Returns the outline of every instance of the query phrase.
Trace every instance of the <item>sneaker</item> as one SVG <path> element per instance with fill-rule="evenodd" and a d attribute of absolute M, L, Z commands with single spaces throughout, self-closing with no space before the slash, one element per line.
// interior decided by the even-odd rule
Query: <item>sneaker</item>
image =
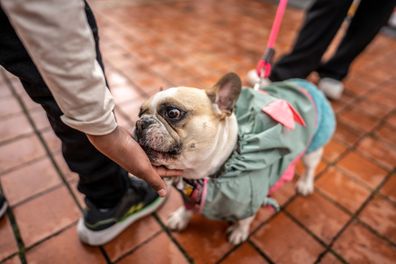
<path fill-rule="evenodd" d="M 344 86 L 342 82 L 338 80 L 326 77 L 325 78 L 321 78 L 318 84 L 318 88 L 323 91 L 324 94 L 330 99 L 337 100 L 341 98 L 344 88 Z"/>
<path fill-rule="evenodd" d="M 7 209 L 7 203 L 4 196 L 1 193 L 0 196 L 0 218 L 4 215 Z"/>
<path fill-rule="evenodd" d="M 253 87 L 254 85 L 260 81 L 260 79 L 255 69 L 251 69 L 247 74 L 247 80 L 249 84 Z M 264 85 L 265 86 L 270 84 L 272 82 L 268 79 L 266 78 L 262 80 L 262 85 Z"/>
<path fill-rule="evenodd" d="M 113 239 L 134 222 L 141 218 L 150 214 L 158 209 L 163 203 L 165 199 L 158 196 L 156 192 L 144 181 L 137 179 L 131 178 L 131 184 L 128 188 L 126 193 L 122 198 L 118 205 L 113 208 L 107 209 L 101 209 L 96 207 L 86 199 L 87 208 L 85 211 L 84 215 L 79 221 L 77 227 L 78 235 L 81 241 L 89 245 L 96 246 L 105 244 Z"/>

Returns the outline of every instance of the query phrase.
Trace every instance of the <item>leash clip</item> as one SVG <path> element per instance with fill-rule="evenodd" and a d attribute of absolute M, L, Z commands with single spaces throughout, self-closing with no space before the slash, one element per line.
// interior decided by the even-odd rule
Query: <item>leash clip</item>
<path fill-rule="evenodd" d="M 256 68 L 256 71 L 259 78 L 259 80 L 254 86 L 254 90 L 260 90 L 258 89 L 263 86 L 267 83 L 266 79 L 270 76 L 272 66 L 272 62 L 275 52 L 276 51 L 272 48 L 267 48 L 262 58 L 259 62 Z"/>

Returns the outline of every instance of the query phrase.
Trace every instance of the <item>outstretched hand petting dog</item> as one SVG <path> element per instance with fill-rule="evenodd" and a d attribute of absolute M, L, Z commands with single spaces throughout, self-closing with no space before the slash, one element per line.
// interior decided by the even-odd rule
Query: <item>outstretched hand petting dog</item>
<path fill-rule="evenodd" d="M 87 136 L 90 142 L 100 151 L 105 155 L 114 161 L 129 172 L 138 177 L 148 182 L 157 192 L 161 197 L 166 196 L 167 192 L 167 184 L 160 178 L 163 177 L 182 176 L 182 171 L 178 170 L 170 170 L 163 167 L 154 167 L 152 166 L 148 157 L 140 146 L 132 137 L 131 133 L 125 128 L 118 126 L 114 131 L 109 134 L 100 136 L 88 135 Z"/>

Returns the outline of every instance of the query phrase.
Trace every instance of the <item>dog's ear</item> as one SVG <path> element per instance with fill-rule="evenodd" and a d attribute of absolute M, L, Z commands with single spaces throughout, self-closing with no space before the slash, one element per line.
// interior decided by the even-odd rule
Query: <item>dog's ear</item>
<path fill-rule="evenodd" d="M 218 109 L 220 112 L 221 118 L 231 115 L 234 109 L 235 105 L 240 93 L 242 85 L 239 77 L 237 74 L 230 72 L 225 75 L 212 87 L 205 90 L 208 96 L 213 104 L 217 105 Z"/>

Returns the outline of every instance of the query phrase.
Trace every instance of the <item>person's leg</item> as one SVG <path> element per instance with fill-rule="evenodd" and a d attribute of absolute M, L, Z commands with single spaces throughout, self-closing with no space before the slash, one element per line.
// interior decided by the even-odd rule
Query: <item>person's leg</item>
<path fill-rule="evenodd" d="M 379 2 L 370 0 L 362 0 L 347 30 L 334 55 L 325 63 L 319 67 L 318 72 L 321 77 L 327 77 L 338 80 L 342 80 L 347 74 L 350 66 L 353 61 L 369 44 L 380 30 L 387 22 L 394 9 L 396 1 L 394 0 L 384 0 Z"/>
<path fill-rule="evenodd" d="M 71 170 L 78 173 L 80 179 L 78 187 L 79 191 L 86 195 L 86 209 L 83 217 L 78 221 L 77 230 L 80 240 L 90 245 L 102 245 L 113 239 L 135 221 L 155 211 L 164 201 L 146 182 L 135 178 L 128 178 L 128 173 L 123 169 L 96 150 L 90 143 L 84 134 L 65 125 L 60 119 L 62 113 L 33 63 L 0 7 L 0 65 L 20 78 L 25 89 L 32 99 L 43 106 L 53 129 L 62 142 L 62 152 Z M 94 36 L 96 44 L 97 59 L 103 68 L 98 43 L 98 37 L 95 19 L 88 5 L 86 5 L 86 14 Z"/>
<path fill-rule="evenodd" d="M 333 39 L 344 20 L 344 19 L 353 0 L 316 0 L 308 10 L 305 16 L 305 20 L 291 52 L 283 57 L 274 64 L 270 78 L 271 81 L 280 81 L 292 78 L 305 78 L 313 71 L 317 69 L 324 53 Z M 286 31 L 281 34 L 287 34 Z"/>
<path fill-rule="evenodd" d="M 3 11 L 0 8 L 0 64 L 8 71 L 19 77 L 26 91 L 34 101 L 42 105 L 46 112 L 51 125 L 55 133 L 62 140 L 62 151 L 65 159 L 71 170 L 79 174 L 80 178 L 78 186 L 79 191 L 86 195 L 87 199 L 92 203 L 99 207 L 109 208 L 117 204 L 126 191 L 127 181 L 127 172 L 103 155 L 92 146 L 84 134 L 74 129 L 67 126 L 61 121 L 60 117 L 62 113 L 34 64 L 16 34 Z M 97 46 L 98 61 L 102 64 L 100 54 L 98 47 L 98 36 L 95 21 L 92 13 L 87 5 L 87 17 L 93 31 Z"/>

